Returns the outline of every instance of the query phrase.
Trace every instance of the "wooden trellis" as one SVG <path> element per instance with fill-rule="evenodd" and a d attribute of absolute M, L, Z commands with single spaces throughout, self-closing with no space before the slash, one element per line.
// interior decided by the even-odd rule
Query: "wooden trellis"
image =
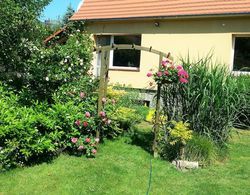
<path fill-rule="evenodd" d="M 102 111 L 103 107 L 102 98 L 106 98 L 107 92 L 108 79 L 109 67 L 109 61 L 110 51 L 113 50 L 129 50 L 127 49 L 144 51 L 152 53 L 159 55 L 159 68 L 161 67 L 162 63 L 164 57 L 169 59 L 170 53 L 167 54 L 154 49 L 146 47 L 136 45 L 122 44 L 117 45 L 115 44 L 111 44 L 113 45 L 99 47 L 94 49 L 94 51 L 101 54 L 101 62 L 100 79 L 98 96 L 98 107 L 97 105 L 98 114 Z M 157 143 L 160 126 L 160 103 L 161 89 L 161 85 L 157 85 L 156 106 L 155 120 L 154 131 L 154 138 L 153 147 L 154 157 L 158 157 L 158 150 Z M 97 130 L 96 135 L 97 138 L 99 138 L 100 134 L 99 130 Z"/>

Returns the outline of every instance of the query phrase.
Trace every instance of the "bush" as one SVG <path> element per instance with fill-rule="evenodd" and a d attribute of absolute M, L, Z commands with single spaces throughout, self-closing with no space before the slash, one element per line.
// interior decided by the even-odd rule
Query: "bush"
<path fill-rule="evenodd" d="M 121 129 L 127 130 L 133 126 L 136 123 L 140 121 L 141 121 L 141 117 L 138 115 L 137 114 L 135 109 L 128 108 L 124 107 L 118 107 L 114 112 L 110 113 L 111 119 L 112 119 L 118 122 Z"/>
<path fill-rule="evenodd" d="M 32 43 L 27 42 L 25 45 L 28 49 L 30 53 L 30 57 L 26 66 L 26 71 L 23 76 L 25 80 L 26 84 L 26 89 L 31 92 L 34 98 L 41 100 L 46 100 L 51 101 L 51 97 L 55 90 L 64 84 L 76 81 L 89 74 L 91 74 L 90 70 L 92 57 L 92 42 L 89 35 L 76 31 L 72 34 L 64 45 L 56 45 L 53 47 L 48 48 L 40 46 L 37 46 Z"/>
<path fill-rule="evenodd" d="M 10 91 L 7 96 L 1 96 L 0 99 L 0 149 L 0 160 L 2 168 L 8 168 L 17 166 L 21 166 L 28 163 L 32 162 L 36 162 L 43 158 L 48 159 L 57 152 L 58 146 L 57 144 L 60 137 L 60 132 L 56 131 L 56 129 L 52 132 L 50 128 L 53 126 L 53 122 L 45 115 L 38 113 L 31 108 L 23 107 L 19 107 L 17 103 L 18 97 L 12 93 Z M 0 90 L 2 93 L 3 88 L 0 86 Z"/>
<path fill-rule="evenodd" d="M 185 147 L 185 159 L 192 161 L 197 161 L 202 165 L 208 165 L 215 161 L 216 157 L 216 150 L 217 150 L 216 146 L 211 139 L 207 138 L 207 137 L 196 134 L 194 134 L 191 140 L 188 141 L 186 146 Z"/>
<path fill-rule="evenodd" d="M 190 128 L 199 134 L 208 136 L 215 142 L 221 144 L 225 143 L 228 139 L 230 134 L 230 129 L 235 121 L 237 113 L 239 112 L 241 105 L 242 97 L 237 87 L 237 81 L 233 75 L 231 75 L 225 67 L 218 64 L 214 64 L 211 62 L 211 58 L 206 58 L 192 64 L 189 60 L 182 60 L 183 65 L 189 74 L 189 82 L 183 86 L 181 83 L 164 85 L 162 92 L 162 97 L 164 105 L 164 110 L 170 120 L 173 119 L 179 121 L 181 120 L 190 122 Z"/>

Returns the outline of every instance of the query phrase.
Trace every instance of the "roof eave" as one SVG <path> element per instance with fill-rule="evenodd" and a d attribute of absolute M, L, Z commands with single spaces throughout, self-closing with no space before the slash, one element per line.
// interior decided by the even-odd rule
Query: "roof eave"
<path fill-rule="evenodd" d="M 135 17 L 117 18 L 101 18 L 91 19 L 87 19 L 81 18 L 83 19 L 78 19 L 70 18 L 71 21 L 81 21 L 98 22 L 115 21 L 119 21 L 138 20 L 155 20 L 174 19 L 183 19 L 202 18 L 208 18 L 221 17 L 219 18 L 228 17 L 235 17 L 250 16 L 250 12 L 245 12 L 243 13 L 236 13 L 212 14 L 193 15 L 186 15 L 168 16 L 153 16 Z"/>

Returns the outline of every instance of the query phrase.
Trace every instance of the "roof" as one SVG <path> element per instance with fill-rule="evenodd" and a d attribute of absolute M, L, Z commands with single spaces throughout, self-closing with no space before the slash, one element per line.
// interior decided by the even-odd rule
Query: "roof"
<path fill-rule="evenodd" d="M 99 20 L 122 19 L 149 18 L 181 17 L 194 16 L 224 15 L 239 14 L 250 14 L 250 0 L 85 0 L 79 10 L 72 16 L 71 20 Z"/>
<path fill-rule="evenodd" d="M 58 30 L 48 37 L 43 41 L 45 44 L 47 43 L 57 36 L 60 36 L 62 32 L 63 33 L 65 31 L 66 27 L 63 28 Z"/>

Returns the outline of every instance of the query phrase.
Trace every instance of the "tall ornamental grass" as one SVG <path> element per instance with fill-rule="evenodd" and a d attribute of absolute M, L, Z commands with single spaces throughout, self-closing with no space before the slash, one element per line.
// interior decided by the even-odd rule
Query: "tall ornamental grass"
<path fill-rule="evenodd" d="M 226 65 L 217 64 L 212 62 L 211 57 L 206 57 L 194 63 L 187 59 L 182 59 L 182 63 L 184 67 L 188 72 L 190 77 L 188 84 L 172 84 L 163 86 L 162 97 L 164 106 L 164 110 L 169 119 L 189 121 L 191 129 L 200 134 L 205 135 L 210 138 L 215 142 L 219 144 L 225 143 L 228 139 L 230 135 L 230 130 L 236 120 L 236 117 L 242 107 L 244 96 L 241 95 L 237 86 L 237 79 L 227 70 Z"/>

